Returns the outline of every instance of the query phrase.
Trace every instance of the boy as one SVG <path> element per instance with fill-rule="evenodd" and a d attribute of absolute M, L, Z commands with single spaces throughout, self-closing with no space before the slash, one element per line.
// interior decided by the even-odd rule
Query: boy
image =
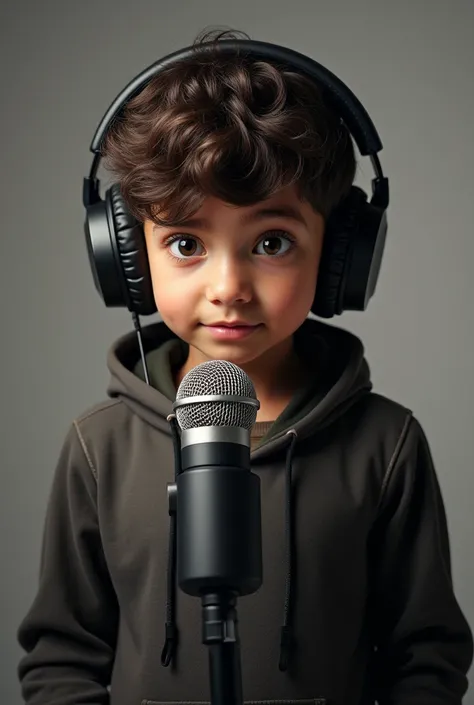
<path fill-rule="evenodd" d="M 200 601 L 178 591 L 175 615 L 172 590 L 167 594 L 168 522 L 166 489 L 174 474 L 173 448 L 168 420 L 178 385 L 187 371 L 207 359 L 226 359 L 242 367 L 253 381 L 261 407 L 252 434 L 252 467 L 261 479 L 264 581 L 260 591 L 238 602 L 245 701 L 262 702 L 402 705 L 460 703 L 467 687 L 466 675 L 472 659 L 472 636 L 453 593 L 446 521 L 440 492 L 423 429 L 406 408 L 373 393 L 361 342 L 348 332 L 306 318 L 314 303 L 330 219 L 351 191 L 356 166 L 349 130 L 322 99 L 320 89 L 308 79 L 267 62 L 224 57 L 217 51 L 198 61 L 183 61 L 151 81 L 132 101 L 108 135 L 103 151 L 118 180 L 110 195 L 124 231 L 135 227 L 124 213 L 126 209 L 142 224 L 153 297 L 163 321 L 144 330 L 144 365 L 133 334 L 121 338 L 109 352 L 110 398 L 73 422 L 58 462 L 46 519 L 40 586 L 34 603 L 19 630 L 19 641 L 27 653 L 18 668 L 25 700 L 30 705 L 128 705 L 209 700 L 207 651 L 201 644 Z M 289 503 L 294 540 L 287 554 L 285 510 Z M 165 604 L 167 608 L 166 641 L 159 666 Z"/>

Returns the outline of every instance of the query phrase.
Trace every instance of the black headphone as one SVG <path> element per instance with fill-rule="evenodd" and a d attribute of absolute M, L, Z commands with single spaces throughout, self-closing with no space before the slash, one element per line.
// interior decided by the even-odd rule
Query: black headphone
<path fill-rule="evenodd" d="M 250 58 L 283 65 L 308 76 L 322 88 L 323 96 L 347 126 L 362 156 L 370 155 L 375 177 L 372 181 L 372 197 L 370 201 L 360 188 L 352 186 L 349 193 L 330 215 L 327 222 L 316 291 L 312 312 L 321 317 L 329 318 L 346 310 L 364 311 L 374 293 L 381 265 L 387 230 L 386 212 L 389 201 L 388 179 L 384 177 L 377 154 L 383 147 L 375 127 L 363 106 L 345 84 L 327 69 L 308 57 L 287 48 L 264 42 L 231 39 L 219 41 L 219 51 L 226 55 L 243 53 Z M 181 60 L 199 56 L 215 44 L 209 43 L 183 49 L 166 56 L 150 66 L 129 83 L 113 102 L 100 122 L 90 146 L 94 156 L 89 175 L 83 183 L 83 203 L 86 209 L 85 230 L 87 247 L 95 285 L 107 307 L 125 307 L 136 316 L 153 314 L 156 310 L 142 225 L 129 213 L 118 184 L 114 184 L 106 191 L 104 201 L 100 197 L 97 173 L 101 158 L 101 146 L 110 125 L 120 114 L 127 102 L 140 91 L 150 80 L 164 69 Z"/>

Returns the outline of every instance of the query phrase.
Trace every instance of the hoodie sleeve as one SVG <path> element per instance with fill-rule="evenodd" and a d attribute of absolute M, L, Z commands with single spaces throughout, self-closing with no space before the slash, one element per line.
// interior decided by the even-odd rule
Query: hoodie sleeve
<path fill-rule="evenodd" d="M 371 616 L 376 650 L 373 667 L 376 686 L 375 698 L 380 705 L 459 705 L 467 688 L 467 672 L 472 661 L 473 649 L 471 632 L 454 595 L 451 573 L 449 541 L 445 511 L 427 440 L 418 422 L 413 418 L 407 422 L 405 431 L 385 479 L 378 515 L 371 534 L 372 606 Z"/>
<path fill-rule="evenodd" d="M 74 426 L 72 426 L 64 443 L 54 477 L 46 515 L 40 569 L 39 586 L 32 606 L 18 629 L 18 642 L 26 652 L 17 669 L 26 705 L 106 705 L 109 701 L 107 687 L 109 683 L 113 661 L 118 618 L 117 601 L 108 572 L 101 544 L 96 505 L 96 481 L 89 466 Z"/>

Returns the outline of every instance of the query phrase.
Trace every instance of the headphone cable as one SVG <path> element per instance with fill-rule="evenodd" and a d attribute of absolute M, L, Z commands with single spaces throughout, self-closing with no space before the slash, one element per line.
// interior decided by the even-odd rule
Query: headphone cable
<path fill-rule="evenodd" d="M 132 317 L 135 329 L 137 336 L 140 353 L 141 358 L 143 366 L 145 381 L 147 385 L 150 385 L 148 370 L 143 346 L 142 333 L 139 317 L 136 312 L 132 312 Z"/>

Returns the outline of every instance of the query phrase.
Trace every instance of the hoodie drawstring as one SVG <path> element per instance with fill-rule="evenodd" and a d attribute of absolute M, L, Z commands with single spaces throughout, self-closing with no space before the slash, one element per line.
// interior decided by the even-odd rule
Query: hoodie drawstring
<path fill-rule="evenodd" d="M 161 662 L 164 667 L 168 667 L 174 662 L 178 643 L 178 631 L 176 621 L 176 561 L 177 553 L 176 540 L 177 536 L 176 527 L 177 522 L 176 507 L 171 505 L 169 511 L 170 519 L 168 557 L 167 580 L 166 620 L 165 625 L 165 642 L 161 656 Z M 175 415 L 170 415 L 167 420 L 170 422 L 173 442 L 175 471 L 175 482 L 181 470 L 181 459 L 179 427 Z"/>
<path fill-rule="evenodd" d="M 293 645 L 292 623 L 293 609 L 293 593 L 295 569 L 294 560 L 294 532 L 293 509 L 292 468 L 293 453 L 297 438 L 296 430 L 292 429 L 286 433 L 291 436 L 291 438 L 286 457 L 285 480 L 285 511 L 286 563 L 286 582 L 283 623 L 280 633 L 280 648 L 279 671 L 287 671 L 290 662 Z"/>
<path fill-rule="evenodd" d="M 289 665 L 294 644 L 292 631 L 293 599 L 293 593 L 295 572 L 293 502 L 292 473 L 292 465 L 294 448 L 297 440 L 297 432 L 293 428 L 286 434 L 292 437 L 287 451 L 285 473 L 285 529 L 286 575 L 284 613 L 283 623 L 280 633 L 280 646 L 279 671 L 286 671 Z M 176 509 L 175 506 L 170 512 L 169 546 L 168 552 L 167 587 L 165 641 L 161 656 L 161 662 L 164 667 L 170 666 L 175 660 L 178 642 L 178 632 L 176 620 Z M 173 414 L 168 419 L 171 426 L 175 461 L 175 480 L 181 471 L 179 426 Z"/>

